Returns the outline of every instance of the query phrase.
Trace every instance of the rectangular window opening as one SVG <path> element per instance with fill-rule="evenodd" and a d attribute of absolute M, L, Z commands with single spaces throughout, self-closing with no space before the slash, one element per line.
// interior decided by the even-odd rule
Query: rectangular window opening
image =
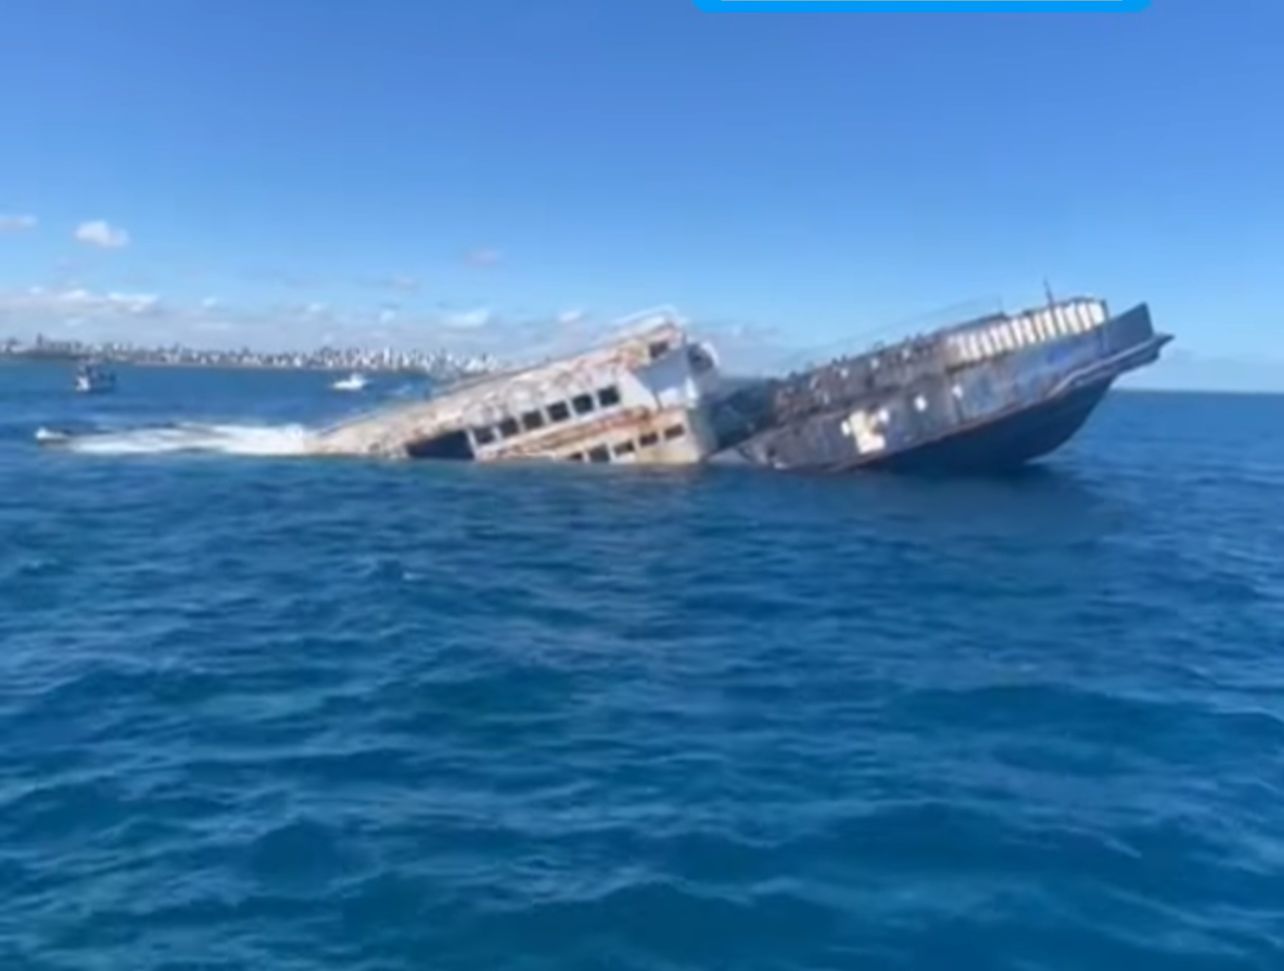
<path fill-rule="evenodd" d="M 597 396 L 598 404 L 603 408 L 614 407 L 620 403 L 620 394 L 617 386 L 609 386 L 598 391 Z"/>
<path fill-rule="evenodd" d="M 409 457 L 416 459 L 429 459 L 467 461 L 475 458 L 467 430 L 460 430 L 429 438 L 417 440 L 407 444 L 406 451 Z"/>
<path fill-rule="evenodd" d="M 500 435 L 504 438 L 510 438 L 516 436 L 519 432 L 518 422 L 514 419 L 510 417 L 502 420 L 499 424 L 498 428 Z"/>
<path fill-rule="evenodd" d="M 564 422 L 570 418 L 570 408 L 566 402 L 558 402 L 549 406 L 547 410 L 550 423 L 556 423 Z"/>
<path fill-rule="evenodd" d="M 584 415 L 593 412 L 595 407 L 592 395 L 588 394 L 581 394 L 572 399 L 572 405 L 577 415 Z"/>
<path fill-rule="evenodd" d="M 607 446 L 603 445 L 595 447 L 588 452 L 588 460 L 593 463 L 609 463 L 611 459 Z"/>
<path fill-rule="evenodd" d="M 473 437 L 476 444 L 482 446 L 490 444 L 495 441 L 495 432 L 490 426 L 478 426 L 473 429 Z"/>
<path fill-rule="evenodd" d="M 534 431 L 544 426 L 544 417 L 540 411 L 530 411 L 522 415 L 522 427 L 527 431 Z"/>
<path fill-rule="evenodd" d="M 618 457 L 635 453 L 636 449 L 633 442 L 629 441 L 615 445 L 613 451 L 614 455 Z"/>
<path fill-rule="evenodd" d="M 665 429 L 664 434 L 665 441 L 679 439 L 685 436 L 686 430 L 684 426 L 679 424 L 671 426 Z"/>
<path fill-rule="evenodd" d="M 642 435 L 639 440 L 639 445 L 644 448 L 653 447 L 658 443 L 659 437 L 657 433 L 651 432 Z"/>

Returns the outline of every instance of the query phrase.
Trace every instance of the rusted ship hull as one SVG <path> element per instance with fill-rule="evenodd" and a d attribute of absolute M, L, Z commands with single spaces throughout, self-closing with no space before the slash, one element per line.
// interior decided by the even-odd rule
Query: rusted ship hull
<path fill-rule="evenodd" d="M 742 420 L 739 437 L 732 422 L 723 423 L 741 456 L 772 468 L 835 471 L 870 469 L 940 473 L 1000 471 L 1020 466 L 1054 451 L 1079 431 L 1118 376 L 1156 360 L 1168 338 L 1155 332 L 1147 306 L 1111 318 L 1098 301 L 1073 301 L 1013 317 L 994 317 L 856 358 L 842 360 L 785 380 L 730 404 Z"/>
<path fill-rule="evenodd" d="M 716 445 L 709 423 L 705 396 L 717 388 L 717 363 L 708 347 L 692 341 L 673 321 L 666 321 L 587 352 L 448 390 L 431 399 L 358 416 L 320 434 L 312 450 L 320 454 L 490 462 L 532 460 L 553 460 L 595 463 L 686 465 L 704 462 Z"/>

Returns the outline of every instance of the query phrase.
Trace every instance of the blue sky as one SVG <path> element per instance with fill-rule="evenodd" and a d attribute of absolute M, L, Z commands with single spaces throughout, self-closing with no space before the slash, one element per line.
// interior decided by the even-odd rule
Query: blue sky
<path fill-rule="evenodd" d="M 1284 4 L 1276 0 L 1158 0 L 1143 14 L 708 14 L 686 0 L 372 0 L 367 2 L 208 0 L 8 0 L 0 77 L 0 331 L 265 346 L 312 345 L 324 338 L 365 344 L 508 343 L 546 331 L 585 337 L 616 315 L 664 303 L 730 342 L 768 352 L 825 345 L 948 316 L 945 308 L 1015 307 L 1041 299 L 1045 276 L 1057 291 L 1102 294 L 1118 307 L 1146 298 L 1181 344 L 1159 381 L 1284 386 L 1284 318 L 1277 281 L 1284 258 Z"/>

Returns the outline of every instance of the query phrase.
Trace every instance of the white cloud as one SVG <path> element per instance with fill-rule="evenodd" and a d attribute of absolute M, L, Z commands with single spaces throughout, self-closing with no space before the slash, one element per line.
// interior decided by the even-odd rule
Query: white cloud
<path fill-rule="evenodd" d="M 472 330 L 483 328 L 492 323 L 494 318 L 491 309 L 482 307 L 471 310 L 448 313 L 442 319 L 443 325 L 451 329 Z"/>
<path fill-rule="evenodd" d="M 570 327 L 583 322 L 587 317 L 587 313 L 579 309 L 573 309 L 561 312 L 557 318 L 558 323 L 564 326 Z"/>
<path fill-rule="evenodd" d="M 111 292 L 107 296 L 108 303 L 132 314 L 141 314 L 149 312 L 155 309 L 159 302 L 159 298 L 156 294 Z"/>
<path fill-rule="evenodd" d="M 51 289 L 35 285 L 22 292 L 0 293 L 0 325 L 20 325 L 24 327 L 57 324 L 99 322 L 156 315 L 163 308 L 157 294 L 112 291 L 105 293 L 91 291 L 81 286 Z"/>
<path fill-rule="evenodd" d="M 81 223 L 74 232 L 74 238 L 81 243 L 107 249 L 122 248 L 130 244 L 130 234 L 122 228 L 112 226 L 104 220 L 94 220 Z"/>
<path fill-rule="evenodd" d="M 119 292 L 95 293 L 79 286 L 62 290 L 48 291 L 40 287 L 31 287 L 27 293 L 28 301 L 32 309 L 37 310 L 50 306 L 76 308 L 76 312 L 109 312 L 116 311 L 132 314 L 143 314 L 156 309 L 160 300 L 156 294 Z"/>
<path fill-rule="evenodd" d="M 566 326 L 567 313 L 517 318 L 504 317 L 488 306 L 421 311 L 389 304 L 349 311 L 320 304 L 226 305 L 197 297 L 184 304 L 148 292 L 91 290 L 73 279 L 67 283 L 0 290 L 0 340 L 10 336 L 29 341 L 38 333 L 55 334 L 73 326 L 77 337 L 89 341 L 122 340 L 149 347 L 179 343 L 195 347 L 250 347 L 260 350 L 306 350 L 324 343 L 337 346 L 389 346 L 401 349 L 448 350 L 470 354 L 490 354 L 506 360 L 538 359 L 582 348 L 591 335 L 584 326 Z"/>
<path fill-rule="evenodd" d="M 87 340 L 126 340 L 138 343 L 167 344 L 175 341 L 200 344 L 202 334 L 237 334 L 236 344 L 257 333 L 270 339 L 286 322 L 281 316 L 267 313 L 231 313 L 206 306 L 200 301 L 185 306 L 164 300 L 156 293 L 129 291 L 96 291 L 74 282 L 66 285 L 34 286 L 21 290 L 0 291 L 0 340 L 9 336 L 29 339 L 40 333 L 53 333 L 62 328 L 76 328 L 79 336 Z"/>
<path fill-rule="evenodd" d="M 258 266 L 245 269 L 239 274 L 245 279 L 254 283 L 294 290 L 305 289 L 319 285 L 322 281 L 292 271 L 271 267 Z"/>
<path fill-rule="evenodd" d="M 31 230 L 37 226 L 38 220 L 34 215 L 26 214 L 0 214 L 0 233 L 13 233 Z"/>
<path fill-rule="evenodd" d="M 354 282 L 363 287 L 372 289 L 388 291 L 392 293 L 408 294 L 417 292 L 421 289 L 423 281 L 417 276 L 406 273 L 391 273 L 382 275 L 370 275 L 358 277 Z"/>
<path fill-rule="evenodd" d="M 192 324 L 193 331 L 200 333 L 223 334 L 231 333 L 235 330 L 235 326 L 228 321 L 217 319 L 208 319 L 206 320 L 198 320 Z"/>
<path fill-rule="evenodd" d="M 482 268 L 495 266 L 503 260 L 503 253 L 499 249 L 488 247 L 480 247 L 472 250 L 465 255 L 465 262 L 474 267 Z"/>
<path fill-rule="evenodd" d="M 212 310 L 220 306 L 220 302 L 218 298 L 213 296 L 207 296 L 202 300 L 200 305 L 203 310 Z"/>
<path fill-rule="evenodd" d="M 388 288 L 396 291 L 409 293 L 418 291 L 421 285 L 421 281 L 417 278 L 409 275 L 401 274 L 395 274 L 387 278 L 385 282 Z"/>

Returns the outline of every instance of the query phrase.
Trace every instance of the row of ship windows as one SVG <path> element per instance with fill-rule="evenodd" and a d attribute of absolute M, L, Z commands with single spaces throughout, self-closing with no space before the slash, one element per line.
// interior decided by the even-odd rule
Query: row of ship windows
<path fill-rule="evenodd" d="M 607 463 L 616 458 L 634 454 L 640 450 L 658 446 L 661 437 L 658 433 L 652 432 L 641 435 L 636 442 L 631 440 L 618 443 L 609 448 L 605 445 L 597 446 L 585 452 L 576 452 L 565 456 L 566 460 L 576 462 Z M 686 427 L 681 424 L 675 424 L 665 429 L 662 436 L 664 441 L 671 441 L 683 438 L 686 434 Z"/>
<path fill-rule="evenodd" d="M 956 335 L 953 339 L 954 346 L 962 360 L 966 362 L 985 359 L 1012 350 L 1064 336 L 1086 332 L 1104 324 L 1107 317 L 1101 304 L 1071 304 L 1020 316 L 982 331 Z"/>
<path fill-rule="evenodd" d="M 479 446 L 489 445 L 500 439 L 512 438 L 524 432 L 533 432 L 552 424 L 557 424 L 570 420 L 572 416 L 585 416 L 597 410 L 611 408 L 620 404 L 621 397 L 617 386 L 612 385 L 601 389 L 595 393 L 585 393 L 574 397 L 568 401 L 555 402 L 544 409 L 535 409 L 524 413 L 517 417 L 508 417 L 493 425 L 474 426 L 471 430 L 474 443 Z"/>

